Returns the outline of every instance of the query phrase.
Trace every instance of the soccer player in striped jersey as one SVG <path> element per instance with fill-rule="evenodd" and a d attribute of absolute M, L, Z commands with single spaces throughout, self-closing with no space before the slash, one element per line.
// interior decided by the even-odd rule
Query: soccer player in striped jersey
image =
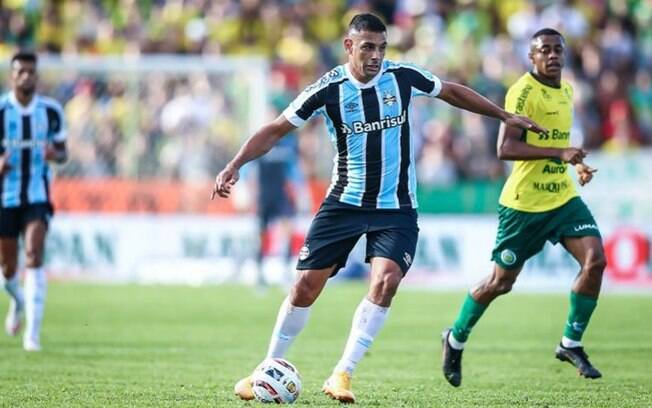
<path fill-rule="evenodd" d="M 28 351 L 40 351 L 40 332 L 46 292 L 46 276 L 42 265 L 45 239 L 49 221 L 54 211 L 50 201 L 50 175 L 48 161 L 63 163 L 67 158 L 64 116 L 60 104 L 52 99 L 36 94 L 37 79 L 37 56 L 30 52 L 19 52 L 11 58 L 11 69 L 12 91 L 0 98 L 0 262 L 5 288 L 11 298 L 10 307 L 5 322 L 5 329 L 9 335 L 16 335 L 19 331 L 23 314 L 25 315 L 26 325 L 23 337 L 23 348 Z M 19 235 L 23 235 L 26 272 L 24 282 L 24 294 L 18 281 L 17 264 Z"/>
<path fill-rule="evenodd" d="M 548 133 L 538 134 L 507 126 L 501 127 L 497 148 L 499 159 L 515 161 L 512 172 L 505 184 L 500 199 L 498 232 L 492 258 L 495 263 L 493 272 L 468 293 L 453 327 L 443 332 L 443 373 L 448 382 L 455 387 L 461 384 L 461 361 L 464 345 L 472 329 L 490 303 L 497 297 L 510 291 L 525 262 L 541 250 L 546 242 L 560 243 L 577 261 L 581 269 L 573 284 L 570 296 L 570 309 L 561 341 L 556 350 L 556 358 L 576 366 L 580 375 L 586 378 L 597 378 L 602 375 L 590 362 L 582 346 L 581 339 L 596 306 L 605 265 L 605 258 L 600 234 L 596 223 L 588 208 L 577 194 L 574 183 L 567 171 L 569 163 L 574 165 L 580 185 L 590 182 L 595 171 L 583 162 L 586 152 L 580 148 L 570 147 L 570 133 L 573 117 L 573 91 L 570 84 L 561 79 L 564 57 L 565 42 L 561 34 L 553 29 L 541 29 L 532 36 L 529 56 L 532 63 L 532 71 L 523 75 L 509 90 L 506 97 L 506 110 L 526 115 L 550 129 Z"/>
<path fill-rule="evenodd" d="M 332 182 L 326 197 L 311 225 L 299 255 L 297 280 L 280 308 L 266 357 L 282 358 L 307 321 L 311 307 L 326 283 L 345 263 L 350 251 L 361 236 L 367 235 L 366 257 L 371 266 L 369 291 L 357 308 L 343 354 L 323 388 L 327 395 L 342 402 L 355 402 L 355 397 L 351 389 L 351 379 L 354 369 L 371 345 L 387 318 L 392 298 L 413 261 L 418 234 L 415 162 L 409 117 L 409 104 L 414 96 L 436 97 L 457 107 L 496 118 L 511 126 L 537 131 L 544 131 L 536 123 L 524 117 L 507 112 L 465 86 L 443 81 L 429 72 L 409 64 L 384 60 L 387 38 L 385 24 L 373 14 L 359 14 L 352 19 L 343 42 L 348 62 L 333 69 L 301 93 L 277 119 L 261 128 L 245 143 L 232 161 L 217 175 L 212 194 L 228 198 L 232 186 L 238 179 L 238 168 L 265 153 L 282 137 L 316 115 L 323 115 L 335 150 Z M 236 383 L 235 392 L 242 399 L 253 399 L 250 376 Z"/>

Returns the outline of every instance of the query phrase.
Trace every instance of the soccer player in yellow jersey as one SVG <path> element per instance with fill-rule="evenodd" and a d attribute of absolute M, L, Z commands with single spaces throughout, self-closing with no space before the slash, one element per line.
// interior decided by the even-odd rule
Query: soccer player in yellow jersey
<path fill-rule="evenodd" d="M 570 310 L 561 341 L 556 350 L 556 357 L 577 367 L 579 374 L 587 378 L 598 378 L 602 375 L 589 361 L 580 341 L 596 304 L 606 263 L 600 234 L 594 218 L 577 193 L 572 179 L 568 173 L 570 163 L 575 167 L 580 185 L 590 182 L 595 171 L 583 162 L 586 152 L 579 148 L 570 147 L 569 138 L 573 113 L 573 91 L 571 85 L 561 79 L 564 57 L 565 44 L 563 36 L 553 29 L 543 29 L 533 34 L 529 55 L 533 70 L 525 74 L 509 89 L 506 98 L 506 111 L 527 116 L 549 130 L 546 134 L 538 134 L 509 127 L 501 126 L 498 142 L 498 157 L 502 160 L 515 160 L 514 166 L 500 196 L 498 232 L 492 258 L 495 263 L 492 273 L 468 293 L 453 327 L 443 332 L 443 373 L 448 382 L 457 388 L 461 383 L 461 362 L 462 352 L 470 332 L 490 303 L 497 297 L 509 292 L 526 260 L 538 253 L 547 240 L 554 244 L 561 242 L 564 247 L 578 262 L 581 268 L 570 293 Z"/>

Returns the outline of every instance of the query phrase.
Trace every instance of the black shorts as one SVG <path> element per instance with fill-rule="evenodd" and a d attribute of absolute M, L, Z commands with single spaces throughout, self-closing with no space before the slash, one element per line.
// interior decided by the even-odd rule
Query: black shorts
<path fill-rule="evenodd" d="M 414 258 L 418 238 L 417 213 L 415 209 L 402 209 L 398 210 L 386 209 L 365 209 L 337 202 L 328 198 L 322 205 L 311 224 L 304 245 L 299 252 L 298 270 L 323 269 L 336 265 L 333 275 L 345 265 L 349 254 L 361 236 L 365 233 L 367 241 L 365 262 L 374 257 L 382 257 L 390 259 L 397 263 L 405 275 L 411 265 Z"/>
<path fill-rule="evenodd" d="M 41 220 L 45 223 L 47 227 L 54 211 L 51 203 L 37 203 L 19 207 L 0 208 L 0 237 L 5 238 L 17 238 L 29 222 L 36 220 Z"/>

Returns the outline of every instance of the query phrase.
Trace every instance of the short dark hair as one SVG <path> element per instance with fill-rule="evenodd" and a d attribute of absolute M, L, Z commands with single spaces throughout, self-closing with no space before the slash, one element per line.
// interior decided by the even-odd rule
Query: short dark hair
<path fill-rule="evenodd" d="M 534 40 L 539 37 L 545 35 L 554 35 L 558 36 L 562 38 L 562 40 L 565 40 L 562 34 L 556 30 L 551 28 L 544 28 L 539 30 L 532 35 L 531 39 Z"/>
<path fill-rule="evenodd" d="M 32 51 L 24 50 L 20 50 L 13 55 L 10 62 L 11 66 L 15 61 L 19 61 L 30 62 L 36 64 L 38 59 L 36 53 Z"/>
<path fill-rule="evenodd" d="M 353 17 L 349 25 L 349 30 L 375 32 L 381 33 L 387 31 L 386 27 L 382 20 L 377 16 L 373 14 L 367 13 L 361 13 L 363 14 L 358 14 Z"/>

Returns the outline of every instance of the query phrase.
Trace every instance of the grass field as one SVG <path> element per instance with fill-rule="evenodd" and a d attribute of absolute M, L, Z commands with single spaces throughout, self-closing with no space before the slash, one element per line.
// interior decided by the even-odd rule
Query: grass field
<path fill-rule="evenodd" d="M 159 407 L 164 406 L 217 407 L 257 406 L 236 400 L 232 393 L 233 383 L 248 372 L 262 359 L 276 312 L 284 294 L 276 288 L 261 294 L 252 289 L 239 287 L 177 287 L 105 286 L 70 284 L 50 284 L 43 338 L 44 352 L 33 354 L 22 352 L 20 338 L 0 338 L 0 406 L 86 407 L 93 406 Z M 552 357 L 566 316 L 567 296 L 513 294 L 498 300 L 476 327 L 464 357 L 464 383 L 458 390 L 448 385 L 441 375 L 439 332 L 452 322 L 463 294 L 403 290 L 397 295 L 388 323 L 357 370 L 353 385 L 360 406 L 377 407 L 529 406 L 538 407 L 652 407 L 652 297 L 604 294 L 584 341 L 592 360 L 605 377 L 592 381 L 578 377 L 574 368 Z M 366 290 L 362 285 L 330 285 L 315 306 L 309 324 L 287 356 L 302 372 L 304 390 L 296 405 L 315 406 L 338 406 L 320 393 L 320 387 L 340 355 L 355 307 Z M 2 299 L 0 306 L 4 312 L 8 300 Z"/>

